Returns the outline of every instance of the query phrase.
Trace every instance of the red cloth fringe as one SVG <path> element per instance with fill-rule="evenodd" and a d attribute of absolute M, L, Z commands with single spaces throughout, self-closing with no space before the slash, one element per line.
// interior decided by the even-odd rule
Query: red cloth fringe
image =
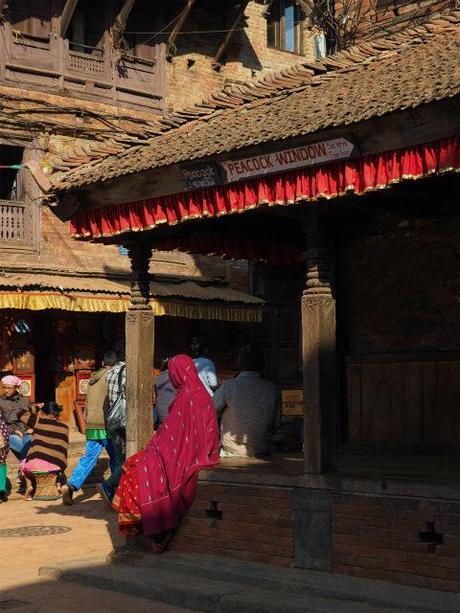
<path fill-rule="evenodd" d="M 362 194 L 367 191 L 381 189 L 405 179 L 414 179 L 433 174 L 451 171 L 460 168 L 460 137 L 452 137 L 441 141 L 311 168 L 299 169 L 283 174 L 260 177 L 237 183 L 95 209 L 85 209 L 78 211 L 71 221 L 70 233 L 78 238 L 100 239 L 132 231 L 149 230 L 161 224 L 175 225 L 190 218 L 211 218 L 269 205 L 287 205 L 302 201 L 310 201 L 322 198 L 331 198 L 352 193 Z"/>

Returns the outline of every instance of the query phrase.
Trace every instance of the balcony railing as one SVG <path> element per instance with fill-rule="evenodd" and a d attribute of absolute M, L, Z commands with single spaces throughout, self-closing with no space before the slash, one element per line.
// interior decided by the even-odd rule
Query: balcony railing
<path fill-rule="evenodd" d="M 17 241 L 24 242 L 26 237 L 25 228 L 25 203 L 21 201 L 4 200 L 0 200 L 0 243 Z"/>
<path fill-rule="evenodd" d="M 30 83 L 48 91 L 60 91 L 65 90 L 106 99 L 113 102 L 131 105 L 146 105 L 151 109 L 162 110 L 164 80 L 162 73 L 164 69 L 162 62 L 163 51 L 160 45 L 156 47 L 151 60 L 136 58 L 130 54 L 122 55 L 112 52 L 104 46 L 92 47 L 65 39 L 52 37 L 40 39 L 13 31 L 9 23 L 0 21 L 0 80 L 9 83 L 20 81 L 25 84 Z"/>

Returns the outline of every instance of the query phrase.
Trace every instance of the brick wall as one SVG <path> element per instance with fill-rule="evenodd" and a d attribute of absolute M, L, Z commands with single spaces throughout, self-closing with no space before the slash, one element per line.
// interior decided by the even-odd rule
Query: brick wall
<path fill-rule="evenodd" d="M 96 272 L 108 275 L 120 273 L 128 275 L 130 271 L 129 258 L 120 255 L 117 247 L 112 245 L 103 245 L 71 239 L 68 224 L 59 220 L 48 207 L 42 207 L 41 218 L 41 239 L 38 253 L 26 253 L 10 249 L 0 250 L 2 265 L 6 267 L 54 269 L 66 272 Z M 248 285 L 247 261 L 227 262 L 217 257 L 195 256 L 179 252 L 165 252 L 155 251 L 152 260 L 152 270 L 159 274 L 214 278 L 225 280 L 238 291 L 248 292 Z"/>
<path fill-rule="evenodd" d="M 338 573 L 446 591 L 460 592 L 460 503 L 370 496 L 341 495 L 333 506 L 332 527 L 333 571 Z M 425 535 L 433 530 L 439 537 Z M 442 540 L 442 544 L 435 544 L 435 538 Z"/>
<path fill-rule="evenodd" d="M 193 553 L 204 553 L 288 567 L 293 565 L 294 553 L 293 518 L 291 490 L 284 488 L 218 484 L 200 482 L 192 509 L 184 519 L 169 548 L 174 551 Z M 217 510 L 222 513 L 221 519 L 208 517 L 213 501 L 217 503 Z"/>
<path fill-rule="evenodd" d="M 221 88 L 228 80 L 247 81 L 263 71 L 269 72 L 282 69 L 303 60 L 314 61 L 314 47 L 312 35 L 308 30 L 304 30 L 304 41 L 305 57 L 267 47 L 267 21 L 264 15 L 267 6 L 254 1 L 249 3 L 245 13 L 247 20 L 247 27 L 242 31 L 236 32 L 225 56 L 220 70 L 215 70 L 212 65 L 213 58 L 225 36 L 225 33 L 210 35 L 180 35 L 176 41 L 177 49 L 176 56 L 166 67 L 166 101 L 169 108 L 180 108 L 202 100 Z M 195 22 L 197 30 L 216 29 L 228 29 L 231 25 L 231 21 L 223 19 L 220 28 L 216 16 L 194 9 L 190 18 L 194 23 L 186 22 L 187 28 L 182 28 L 187 31 L 193 30 Z M 190 49 L 198 49 L 192 53 Z"/>

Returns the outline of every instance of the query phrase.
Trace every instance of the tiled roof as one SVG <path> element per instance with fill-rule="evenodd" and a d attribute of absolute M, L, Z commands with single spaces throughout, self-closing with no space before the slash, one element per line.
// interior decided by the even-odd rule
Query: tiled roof
<path fill-rule="evenodd" d="M 153 112 L 126 110 L 104 103 L 81 100 L 64 96 L 0 85 L 0 137 L 11 138 L 28 143 L 32 135 L 42 139 L 47 161 L 55 171 L 65 171 L 149 141 L 153 136 L 161 133 L 164 127 L 159 122 L 159 116 Z"/>
<path fill-rule="evenodd" d="M 311 134 L 323 129 L 352 124 L 389 113 L 457 95 L 460 91 L 459 32 L 460 12 L 458 11 L 388 36 L 367 41 L 313 64 L 304 62 L 263 78 L 242 84 L 232 84 L 203 103 L 158 119 L 163 133 L 150 139 L 149 144 L 114 153 L 105 159 L 85 164 L 77 169 L 51 178 L 56 191 L 72 189 L 136 172 L 243 149 L 250 146 Z"/>

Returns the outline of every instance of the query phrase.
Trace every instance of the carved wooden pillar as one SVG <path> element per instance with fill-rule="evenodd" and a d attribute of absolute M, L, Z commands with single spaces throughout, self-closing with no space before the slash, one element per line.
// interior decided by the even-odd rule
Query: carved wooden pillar
<path fill-rule="evenodd" d="M 153 373 L 154 331 L 154 315 L 149 302 L 150 293 L 149 288 L 149 265 L 153 247 L 142 241 L 127 244 L 132 271 L 131 284 L 131 302 L 126 317 L 126 348 L 127 382 L 126 390 L 127 406 L 126 434 L 127 438 L 127 458 L 135 453 L 147 443 L 153 433 L 152 396 Z"/>
<path fill-rule="evenodd" d="M 307 473 L 321 473 L 334 470 L 337 441 L 337 416 L 338 394 L 336 358 L 336 308 L 333 288 L 332 244 L 324 229 L 320 228 L 318 210 L 312 205 L 304 222 L 307 245 L 306 257 L 307 271 L 306 287 L 302 297 L 302 326 L 304 397 L 304 445 L 305 467 Z"/>

